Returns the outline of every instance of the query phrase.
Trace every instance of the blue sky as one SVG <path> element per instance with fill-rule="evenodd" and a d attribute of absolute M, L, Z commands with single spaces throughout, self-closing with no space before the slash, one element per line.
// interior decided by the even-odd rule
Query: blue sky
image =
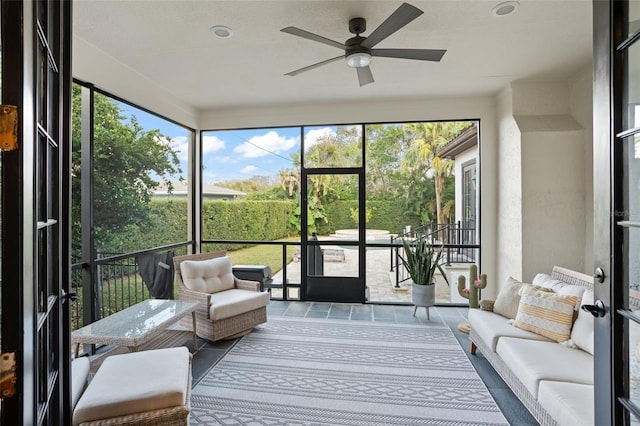
<path fill-rule="evenodd" d="M 270 128 L 203 132 L 203 182 L 208 183 L 248 179 L 254 176 L 276 177 L 279 171 L 294 167 L 290 154 L 300 152 L 300 127 Z M 123 103 L 119 103 L 124 115 L 135 115 L 141 126 L 146 130 L 159 129 L 161 133 L 170 138 L 170 144 L 178 153 L 183 172 L 182 177 L 186 178 L 187 166 L 187 132 L 184 128 Z M 306 149 L 315 144 L 320 137 L 335 133 L 335 127 L 305 127 Z"/>

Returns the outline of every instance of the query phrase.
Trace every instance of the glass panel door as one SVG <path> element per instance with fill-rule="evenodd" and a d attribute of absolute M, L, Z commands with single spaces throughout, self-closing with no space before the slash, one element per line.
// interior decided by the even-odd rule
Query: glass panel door
<path fill-rule="evenodd" d="M 306 174 L 307 197 L 303 201 L 303 209 L 306 205 L 307 231 L 305 258 L 306 267 L 305 274 L 305 300 L 361 303 L 365 302 L 364 283 L 364 264 L 363 255 L 365 242 L 361 235 L 364 231 L 364 221 L 360 220 L 360 206 L 359 175 L 338 173 L 314 174 Z M 339 187 L 342 195 L 341 203 L 331 203 L 332 208 L 329 212 L 324 208 L 318 188 L 324 186 Z"/>
<path fill-rule="evenodd" d="M 364 149 L 362 125 L 339 125 L 341 126 L 303 127 L 301 186 L 301 241 L 303 277 L 302 282 L 302 293 L 305 300 L 337 302 L 364 303 L 366 299 L 364 282 L 365 270 L 365 233 L 366 227 L 364 193 Z"/>

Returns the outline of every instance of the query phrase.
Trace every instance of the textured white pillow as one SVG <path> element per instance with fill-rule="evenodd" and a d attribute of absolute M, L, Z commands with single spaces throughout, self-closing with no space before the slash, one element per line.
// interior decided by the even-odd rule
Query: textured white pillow
<path fill-rule="evenodd" d="M 580 310 L 571 332 L 571 338 L 577 347 L 593 355 L 594 353 L 594 317 L 588 312 Z M 594 304 L 594 299 L 593 290 L 586 290 L 581 300 L 581 304 Z"/>
<path fill-rule="evenodd" d="M 559 292 L 557 291 L 568 284 L 561 281 L 553 278 L 548 274 L 542 273 L 538 273 L 534 278 L 532 282 L 533 285 L 540 286 L 546 288 L 551 289 L 555 292 Z"/>
<path fill-rule="evenodd" d="M 180 266 L 183 282 L 188 289 L 199 292 L 208 293 L 214 293 L 235 288 L 235 283 L 230 258 L 226 256 L 205 260 L 186 260 L 181 262 Z"/>
<path fill-rule="evenodd" d="M 520 297 L 519 293 L 523 283 L 511 277 L 509 277 L 501 289 L 494 303 L 493 312 L 497 313 L 507 318 L 515 319 L 520 301 Z"/>
<path fill-rule="evenodd" d="M 532 284 L 553 290 L 558 295 L 575 296 L 579 299 L 576 305 L 575 310 L 577 312 L 580 308 L 581 303 L 580 302 L 586 289 L 585 287 L 569 284 L 553 278 L 549 275 L 544 273 L 539 273 L 533 278 Z"/>

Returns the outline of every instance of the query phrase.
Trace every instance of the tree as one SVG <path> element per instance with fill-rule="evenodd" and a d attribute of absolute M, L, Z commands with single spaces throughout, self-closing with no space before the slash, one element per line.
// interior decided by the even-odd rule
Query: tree
<path fill-rule="evenodd" d="M 177 155 L 170 145 L 170 140 L 158 130 L 144 130 L 134 116 L 127 121 L 116 101 L 104 95 L 96 93 L 94 97 L 93 149 L 94 171 L 94 196 L 93 205 L 96 246 L 105 249 L 104 245 L 110 237 L 122 232 L 126 226 L 137 225 L 143 228 L 147 219 L 152 193 L 159 184 L 158 180 L 162 179 L 170 186 L 169 178 L 173 175 L 181 172 Z M 74 228 L 73 243 L 80 243 L 80 223 L 82 205 L 81 190 L 82 171 L 81 164 L 81 86 L 74 85 L 73 90 L 72 141 L 73 145 L 72 160 L 72 212 L 74 219 Z"/>
<path fill-rule="evenodd" d="M 442 210 L 443 201 L 441 196 L 444 190 L 446 178 L 452 174 L 454 163 L 449 160 L 438 157 L 438 150 L 456 137 L 462 130 L 470 125 L 470 122 L 427 122 L 425 123 L 419 123 L 409 124 L 410 130 L 414 132 L 417 137 L 408 150 L 404 162 L 405 168 L 412 170 L 423 170 L 427 173 L 432 175 L 435 187 L 435 193 L 436 213 L 437 223 L 441 224 L 445 223 Z"/>

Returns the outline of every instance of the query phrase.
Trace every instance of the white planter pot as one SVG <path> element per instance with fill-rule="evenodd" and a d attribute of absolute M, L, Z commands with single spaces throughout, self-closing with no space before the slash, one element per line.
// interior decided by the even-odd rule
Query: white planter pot
<path fill-rule="evenodd" d="M 412 302 L 415 306 L 420 307 L 429 307 L 435 305 L 436 287 L 435 285 L 422 285 L 412 284 Z"/>

